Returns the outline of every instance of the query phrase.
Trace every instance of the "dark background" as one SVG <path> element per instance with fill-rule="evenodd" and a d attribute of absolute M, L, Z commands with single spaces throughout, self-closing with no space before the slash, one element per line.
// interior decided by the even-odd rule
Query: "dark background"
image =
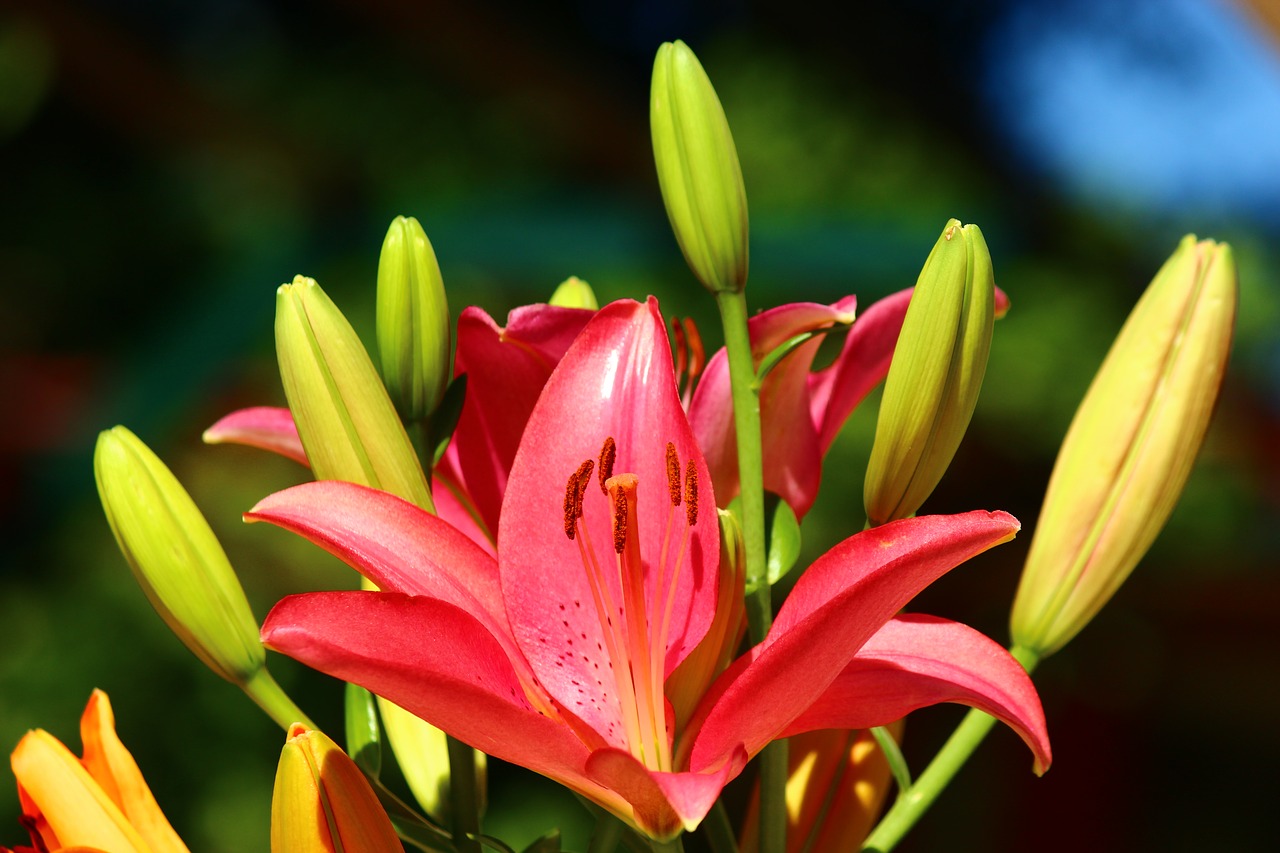
<path fill-rule="evenodd" d="M 863 303 L 910 284 L 948 216 L 981 224 L 1013 311 L 998 325 L 982 400 L 963 448 L 927 511 L 1006 508 L 1032 529 L 1055 453 L 1074 408 L 1130 306 L 1185 231 L 1232 242 L 1241 271 L 1241 313 L 1230 373 L 1203 454 L 1169 527 L 1119 596 L 1075 642 L 1036 671 L 1057 761 L 1039 781 L 1016 737 L 998 730 L 899 850 L 1266 850 L 1275 837 L 1278 582 L 1276 578 L 1280 285 L 1280 17 L 1271 1 L 1186 0 L 941 3 L 924 0 L 854 7 L 837 21 L 823 4 L 748 2 L 513 3 L 0 0 L 0 657 L 0 747 L 41 726 L 78 748 L 76 720 L 93 686 L 111 694 L 121 732 L 192 850 L 266 849 L 271 783 L 282 734 L 235 690 L 203 669 L 151 612 L 113 544 L 92 484 L 91 451 L 98 430 L 125 423 L 175 469 L 222 539 L 260 618 L 286 592 L 351 584 L 350 572 L 279 531 L 241 525 L 239 515 L 263 495 L 307 478 L 293 463 L 236 448 L 202 446 L 199 432 L 236 406 L 283 401 L 272 350 L 274 287 L 300 273 L 315 276 L 369 338 L 379 242 L 393 215 L 417 215 L 435 244 L 454 310 L 476 303 L 500 317 L 576 273 L 605 300 L 656 292 L 668 312 L 696 316 L 710 342 L 718 341 L 712 303 L 687 273 L 666 224 L 648 145 L 648 77 L 658 43 L 681 37 L 697 51 L 724 101 L 742 160 L 752 217 L 751 305 L 858 294 Z M 1028 534 L 928 589 L 912 608 L 964 620 L 1002 640 Z M 819 503 L 804 529 L 810 559 L 861 524 L 861 478 L 875 420 L 872 399 L 833 448 Z M 524 771 L 494 766 L 488 830 L 520 843 L 564 821 L 571 849 L 585 847 L 577 805 Z M 340 731 L 338 685 L 273 655 L 270 668 L 322 725 Z M 961 714 L 944 707 L 913 715 L 906 734 L 907 757 L 918 772 Z M 0 844 L 24 841 L 7 772 L 0 770 Z"/>

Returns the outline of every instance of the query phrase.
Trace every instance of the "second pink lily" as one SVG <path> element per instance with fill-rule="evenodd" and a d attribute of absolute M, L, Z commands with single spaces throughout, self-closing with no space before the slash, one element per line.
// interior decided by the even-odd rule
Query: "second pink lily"
<path fill-rule="evenodd" d="M 979 707 L 1011 725 L 1033 750 L 1037 771 L 1049 766 L 1050 752 L 1038 697 L 1023 669 L 992 640 L 958 623 L 898 612 L 918 591 L 961 562 L 1015 535 L 1019 524 L 1008 514 L 980 512 L 905 520 L 855 535 L 833 548 L 803 573 L 766 638 L 697 695 L 692 715 L 680 720 L 671 711 L 672 672 L 701 641 L 718 606 L 719 537 L 710 472 L 679 401 L 665 328 L 655 301 L 607 305 L 589 322 L 550 377 L 523 432 L 502 500 L 496 558 L 452 526 L 388 494 L 341 482 L 308 483 L 268 497 L 246 516 L 292 529 L 342 557 L 384 590 L 315 593 L 285 598 L 262 627 L 268 645 L 335 676 L 363 685 L 477 748 L 560 781 L 654 838 L 666 839 L 699 824 L 727 782 L 772 739 L 819 728 L 859 728 L 888 723 L 921 706 L 950 700 Z"/>

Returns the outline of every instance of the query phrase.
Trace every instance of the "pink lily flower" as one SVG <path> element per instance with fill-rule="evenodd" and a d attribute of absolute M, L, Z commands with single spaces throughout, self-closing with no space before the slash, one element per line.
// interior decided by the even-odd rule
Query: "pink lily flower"
<path fill-rule="evenodd" d="M 595 312 L 536 303 L 510 311 L 506 327 L 500 327 L 484 310 L 474 307 L 464 308 L 458 323 L 455 375 L 468 374 L 467 395 L 452 442 L 433 472 L 432 493 L 440 515 L 492 550 L 503 492 L 524 426 L 546 381 L 578 333 Z M 204 433 L 205 442 L 248 445 L 280 454 L 306 466 L 308 461 L 290 411 L 284 407 L 261 406 L 241 409 L 224 416 Z"/>
<path fill-rule="evenodd" d="M 657 840 L 696 827 L 729 781 L 771 740 L 813 728 L 885 725 L 924 705 L 951 700 L 981 708 L 1009 724 L 1032 749 L 1039 772 L 1052 760 L 1041 707 L 1026 672 L 996 643 L 965 626 L 931 617 L 896 615 L 916 593 L 952 567 L 1016 534 L 1018 522 L 1007 514 L 982 512 L 908 519 L 858 534 L 833 548 L 802 575 L 765 640 L 729 666 L 698 698 L 688 720 L 676 720 L 666 679 L 702 640 L 718 606 L 719 534 L 708 468 L 678 397 L 666 331 L 655 300 L 607 305 L 586 325 L 546 384 L 524 431 L 505 487 L 495 558 L 445 521 L 383 492 L 336 481 L 303 484 L 268 497 L 245 516 L 298 532 L 349 562 L 382 590 L 309 593 L 278 602 L 262 627 L 266 644 L 332 676 L 360 684 L 490 755 L 530 768 L 566 785 Z"/>
<path fill-rule="evenodd" d="M 800 520 L 811 509 L 819 489 L 822 460 L 848 417 L 887 373 L 913 290 L 908 288 L 876 301 L 853 320 L 857 297 L 849 296 L 831 304 L 794 303 L 761 312 L 748 321 L 755 364 L 791 338 L 853 322 L 838 357 L 825 369 L 810 372 L 823 336 L 818 335 L 796 348 L 770 372 L 760 387 L 764 488 L 784 498 Z M 720 505 L 725 506 L 739 491 L 736 439 L 732 417 L 730 382 L 726 351 L 722 348 L 713 355 L 689 404 L 689 419 L 706 456 Z M 1008 296 L 996 288 L 996 314 L 1001 317 L 1009 308 Z"/>

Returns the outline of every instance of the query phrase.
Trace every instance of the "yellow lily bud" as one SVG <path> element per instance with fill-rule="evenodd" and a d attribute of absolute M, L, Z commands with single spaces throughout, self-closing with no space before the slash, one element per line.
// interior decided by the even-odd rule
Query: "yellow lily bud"
<path fill-rule="evenodd" d="M 864 500 L 869 523 L 873 526 L 914 515 L 936 486 L 949 465 L 971 419 L 986 368 L 994 321 L 995 288 L 991 259 L 979 228 L 953 219 L 949 221 L 923 266 L 908 308 L 886 380 L 864 486 Z"/>
<path fill-rule="evenodd" d="M 1059 453 L 1029 551 L 1011 617 L 1013 642 L 1044 657 L 1059 649 L 1093 618 L 1134 568 L 1167 520 L 1185 483 L 1208 426 L 1230 350 L 1237 304 L 1237 275 L 1230 247 L 1187 235 L 1158 272 L 1125 323 L 1075 415 Z"/>
<path fill-rule="evenodd" d="M 276 330 L 278 355 L 287 398 L 316 478 L 345 480 L 388 491 L 433 513 L 435 509 L 422 468 L 401 421 L 357 335 L 334 304 L 313 280 L 299 276 L 292 285 L 282 285 L 278 292 Z M 449 773 L 446 752 L 436 747 L 443 742 L 443 733 L 384 699 L 377 697 L 388 739 L 416 798 L 429 810 L 439 807 L 440 779 Z"/>
<path fill-rule="evenodd" d="M 650 112 L 652 142 L 661 192 L 673 231 L 690 268 L 711 293 L 742 291 L 748 273 L 748 220 L 745 190 L 736 150 L 725 114 L 712 84 L 692 50 L 681 41 L 660 45 L 652 74 Z"/>
<path fill-rule="evenodd" d="M 443 281 L 433 248 L 416 218 L 397 216 L 390 225 L 382 246 L 378 270 L 376 310 L 376 331 L 383 378 L 390 396 L 406 421 L 419 421 L 429 417 L 439 404 L 451 377 L 452 338 L 450 317 Z"/>
<path fill-rule="evenodd" d="M 354 762 L 330 739 L 321 732 L 296 724 L 291 727 L 279 761 L 272 800 L 271 849 L 274 853 L 378 853 L 404 850 L 392 824 L 366 779 Z"/>
<path fill-rule="evenodd" d="M 434 512 L 426 478 L 404 427 L 368 355 L 350 324 L 314 280 L 298 275 L 292 284 L 283 285 L 277 290 L 276 336 L 277 352 L 285 393 L 310 465 L 317 478 L 345 480 L 384 490 Z"/>
<path fill-rule="evenodd" d="M 553 293 L 549 301 L 551 306 L 597 310 L 599 306 L 594 292 L 588 283 L 572 275 L 560 284 Z"/>
<path fill-rule="evenodd" d="M 787 815 L 787 853 L 807 851 L 857 850 L 865 839 L 879 813 L 892 782 L 888 762 L 870 731 L 818 730 L 789 738 L 788 777 L 785 794 Z M 742 853 L 755 853 L 759 848 L 759 789 L 756 785 L 743 824 Z M 903 725 L 901 721 L 890 726 L 891 735 L 900 740 Z"/>
<path fill-rule="evenodd" d="M 116 735 L 113 715 L 107 694 L 95 689 L 81 719 L 81 733 L 84 749 L 84 759 L 78 759 L 57 739 L 44 730 L 32 730 L 23 737 L 11 755 L 11 765 L 16 778 L 26 823 L 39 850 L 98 849 L 122 853 L 187 853 L 187 848 L 164 816 L 133 758 Z"/>
<path fill-rule="evenodd" d="M 202 514 L 173 474 L 147 446 L 125 427 L 118 426 L 100 433 L 95 449 L 94 470 L 101 502 L 117 542 L 147 598 L 168 625 L 198 658 L 227 681 L 243 686 L 255 680 L 264 667 L 265 657 L 257 624 L 237 578 L 223 550 Z"/>
<path fill-rule="evenodd" d="M 451 822 L 450 771 L 447 737 L 444 732 L 426 723 L 421 718 L 378 696 L 378 707 L 387 736 L 400 762 L 400 768 L 416 800 L 436 822 L 447 825 Z M 484 812 L 487 787 L 487 755 L 483 752 L 474 749 L 476 793 L 480 800 L 479 811 Z"/>

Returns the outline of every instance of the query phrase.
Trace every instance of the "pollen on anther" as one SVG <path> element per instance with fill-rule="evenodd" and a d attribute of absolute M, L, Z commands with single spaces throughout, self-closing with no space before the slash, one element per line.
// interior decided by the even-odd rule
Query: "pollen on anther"
<path fill-rule="evenodd" d="M 684 496 L 686 507 L 687 521 L 690 527 L 696 525 L 698 514 L 698 474 L 695 462 L 691 457 L 686 465 Z"/>
<path fill-rule="evenodd" d="M 564 517 L 564 532 L 571 541 L 575 539 L 576 531 L 578 482 L 578 474 L 576 471 L 568 477 L 563 505 Z"/>
<path fill-rule="evenodd" d="M 585 460 L 579 468 L 577 473 L 578 477 L 575 498 L 575 516 L 580 519 L 583 515 L 583 501 L 585 493 L 590 481 L 591 473 L 594 463 L 590 460 Z"/>
<path fill-rule="evenodd" d="M 625 548 L 627 533 L 627 521 L 628 505 L 625 493 L 619 489 L 615 494 L 613 524 L 613 541 L 615 553 L 621 554 Z"/>
<path fill-rule="evenodd" d="M 681 487 L 680 466 L 676 448 L 672 442 L 668 442 L 666 446 L 666 463 L 670 501 L 673 506 L 679 506 L 681 502 Z"/>
<path fill-rule="evenodd" d="M 610 436 L 605 439 L 599 457 L 599 485 L 602 493 L 607 494 L 606 481 L 613 476 L 613 470 L 616 459 L 616 445 L 614 437 Z"/>

